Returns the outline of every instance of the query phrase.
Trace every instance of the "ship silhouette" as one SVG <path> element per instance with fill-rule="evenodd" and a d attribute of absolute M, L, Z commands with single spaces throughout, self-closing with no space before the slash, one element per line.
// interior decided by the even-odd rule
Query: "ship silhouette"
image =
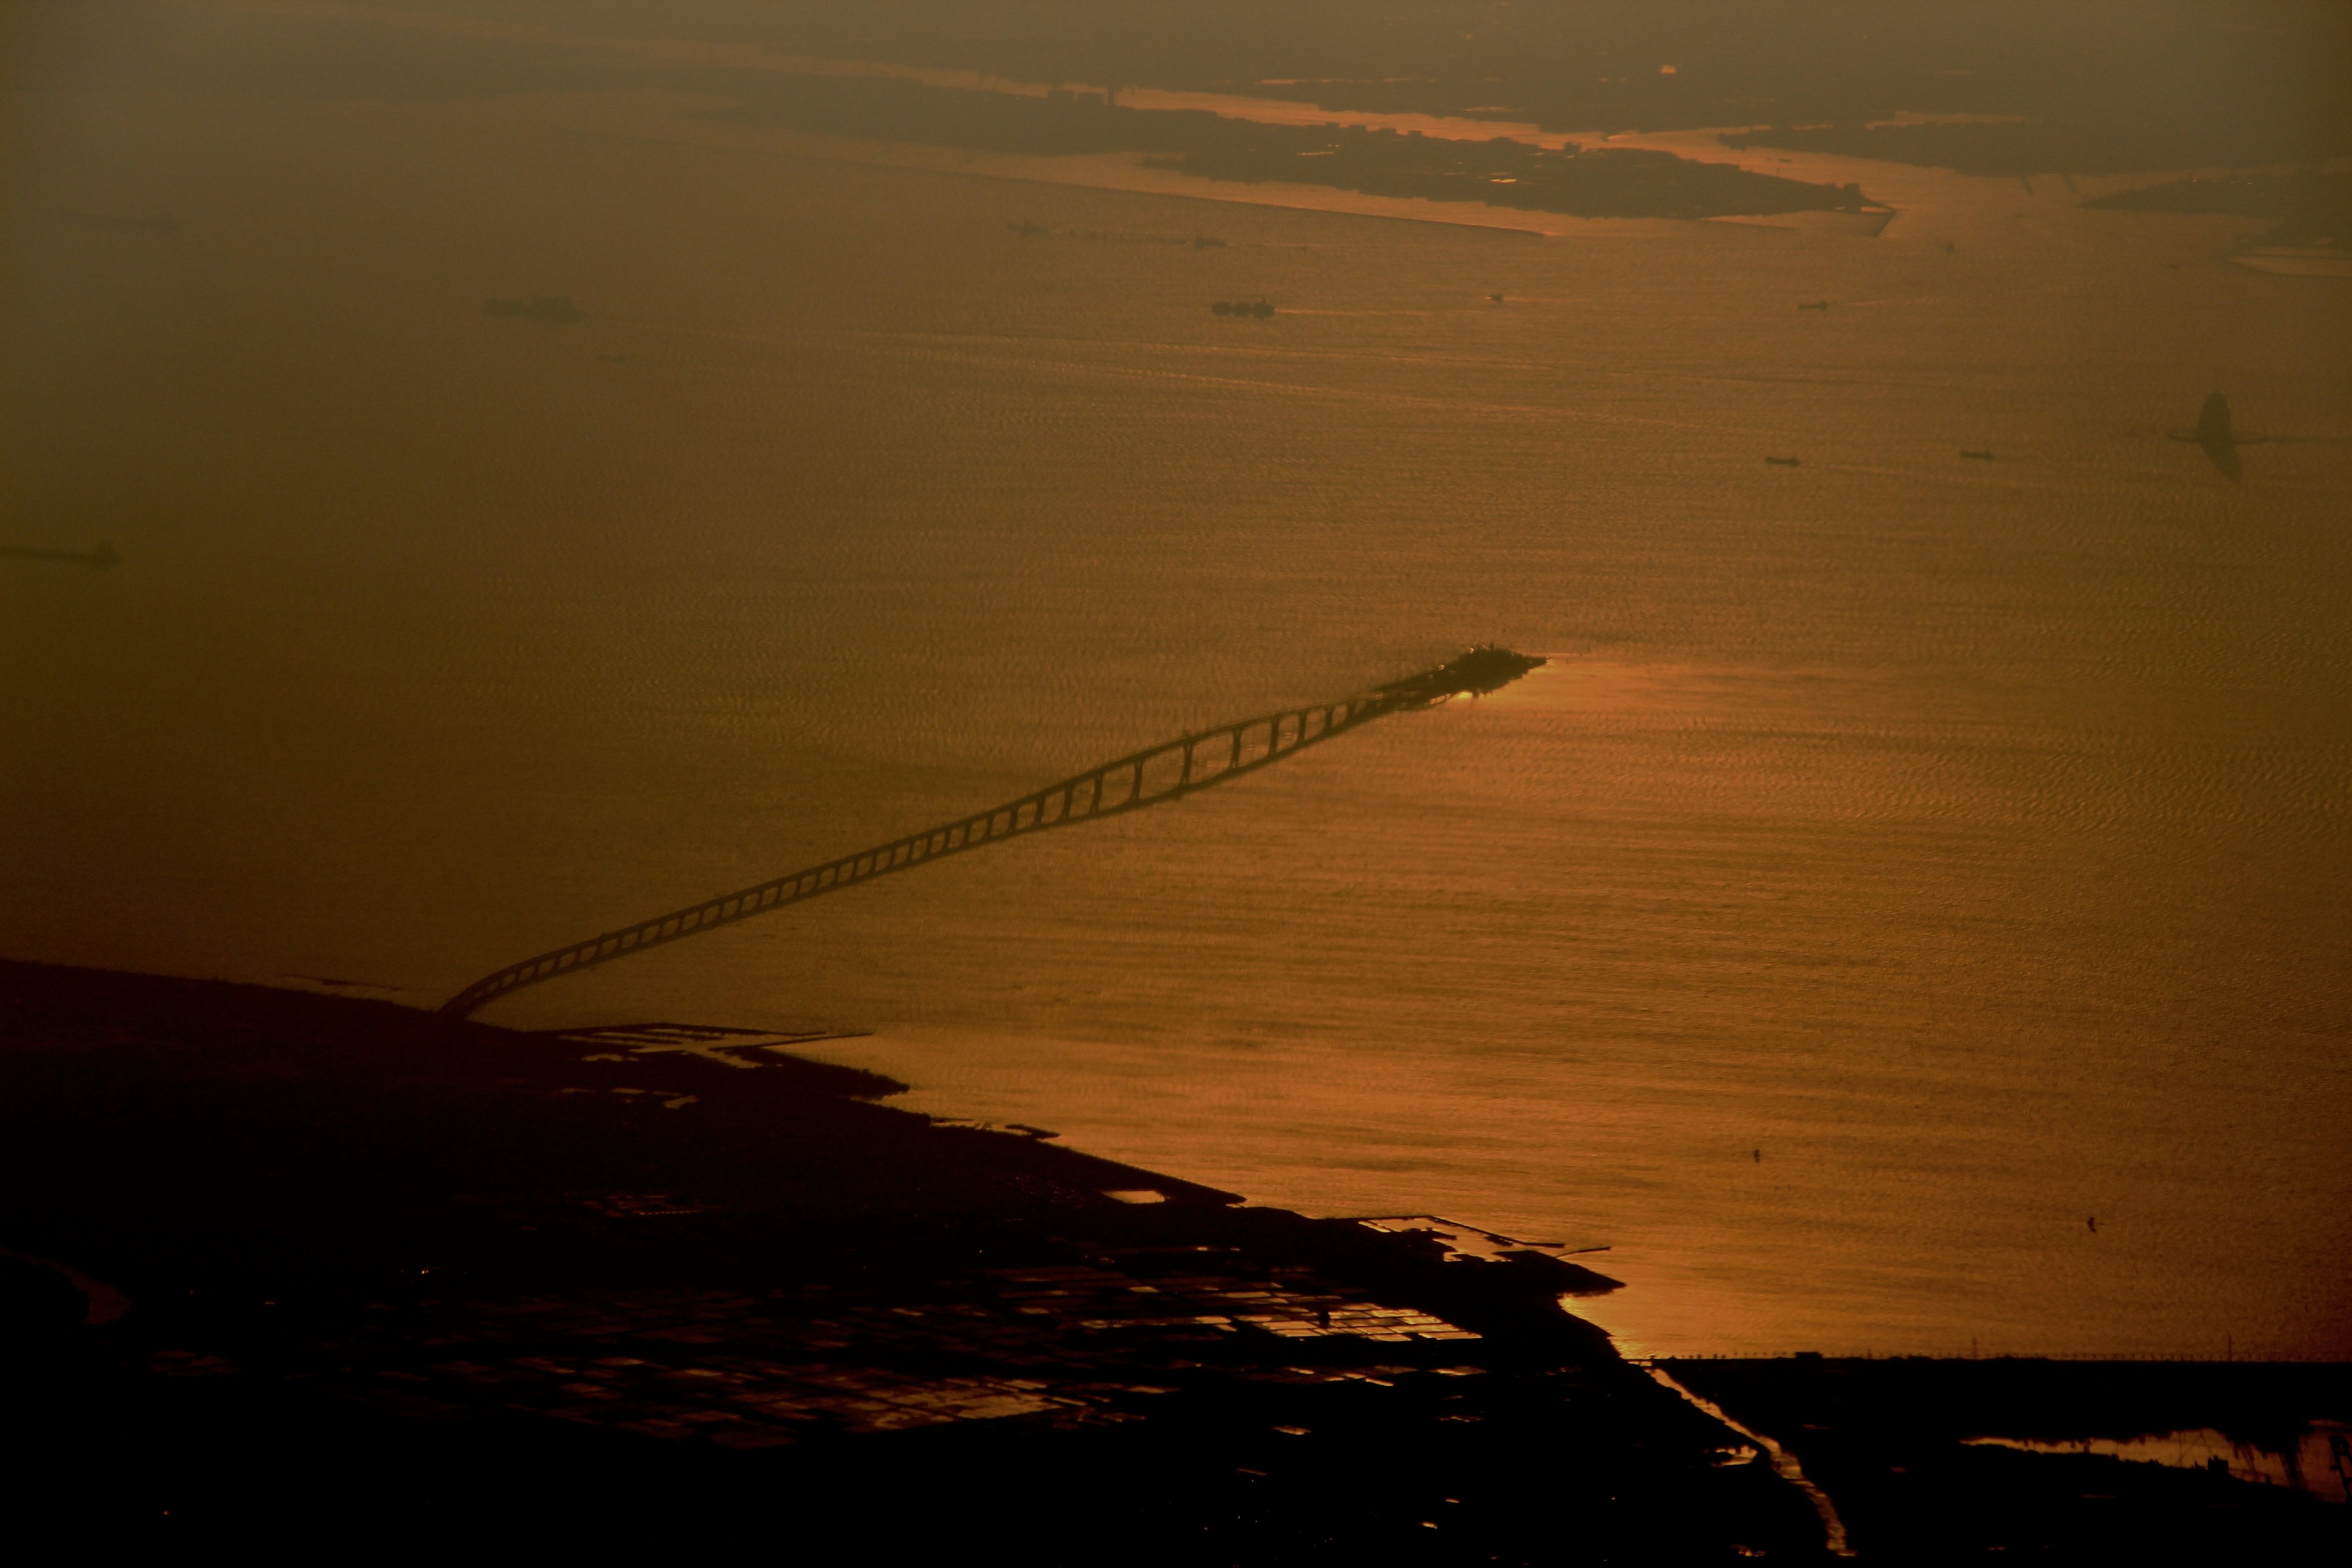
<path fill-rule="evenodd" d="M 55 548 L 6 545 L 0 545 L 0 558 L 24 560 L 51 561 L 86 565 L 95 570 L 104 570 L 119 564 L 121 558 L 110 545 L 101 543 L 85 552 Z"/>
<path fill-rule="evenodd" d="M 63 221 L 81 226 L 131 232 L 171 233 L 182 227 L 175 216 L 168 213 L 158 215 L 115 214 L 60 208 L 57 216 Z"/>
<path fill-rule="evenodd" d="M 484 312 L 491 317 L 530 321 L 551 326 L 574 324 L 586 319 L 586 312 L 579 308 L 569 296 L 540 296 L 528 299 L 494 298 L 485 302 Z"/>
<path fill-rule="evenodd" d="M 2213 466 L 2233 483 L 2242 479 L 2242 464 L 2238 449 L 2243 446 L 2266 443 L 2271 437 L 2238 430 L 2234 426 L 2231 412 L 2223 393 L 2211 392 L 2201 406 L 2197 423 L 2191 430 L 2171 432 L 2171 440 L 2199 445 Z"/>

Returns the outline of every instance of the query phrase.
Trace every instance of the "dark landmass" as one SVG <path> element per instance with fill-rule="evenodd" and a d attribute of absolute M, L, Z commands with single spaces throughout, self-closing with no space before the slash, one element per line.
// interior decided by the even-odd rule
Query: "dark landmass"
<path fill-rule="evenodd" d="M 529 92 L 641 89 L 761 98 L 738 73 L 579 45 L 566 35 L 707 40 L 803 55 L 970 70 L 1025 81 L 1154 87 L 1310 101 L 1337 111 L 1423 113 L 1532 123 L 1567 133 L 1775 125 L 1780 142 L 2000 174 L 2242 166 L 2322 161 L 2352 153 L 2352 119 L 2341 111 L 2342 81 L 2352 66 L 2352 10 L 2330 0 L 2235 0 L 2230 6 L 2140 6 L 2106 0 L 1884 0 L 1868 7 L 1759 5 L 1746 0 L 1559 0 L 1504 6 L 1432 0 L 1201 0 L 1158 7 L 1056 0 L 988 6 L 950 0 L 450 0 L 412 8 L 550 28 L 545 38 L 472 37 L 347 17 L 203 12 L 146 0 L 113 0 L 116 26 L 36 34 L 0 61 L 10 83 L 35 89 L 71 81 L 284 97 L 439 101 Z M 2014 117 L 2024 123 L 1872 127 L 1905 115 Z"/>
<path fill-rule="evenodd" d="M 1118 89 L 1144 86 L 1311 101 L 1339 112 L 1409 112 L 1532 123 L 1564 133 L 1761 125 L 1727 138 L 1732 146 L 1819 151 L 2004 176 L 2308 163 L 2352 154 L 2352 119 L 2339 112 L 2341 76 L 2352 64 L 2352 11 L 2288 0 L 2118 19 L 2105 5 L 1886 5 L 1861 29 L 1833 8 L 1812 16 L 1729 3 L 1464 7 L 1416 0 L 1212 0 L 1171 9 L 1105 6 L 1093 0 L 1033 0 L 1012 11 L 935 0 L 783 5 L 741 0 L 570 5 L 452 0 L 449 9 L 551 27 L 545 39 L 463 36 L 339 17 L 187 15 L 125 1 L 142 22 L 89 37 L 74 57 L 33 51 L 11 64 L 11 80 L 110 79 L 180 90 L 433 100 L 548 90 L 659 89 L 719 100 L 743 122 L 1009 153 L 1145 152 L 1211 178 L 1300 183 L 1588 216 L 1748 216 L 1859 205 L 1858 194 L 1654 153 L 1412 139 L 1132 110 L 1117 102 Z M 806 76 L 650 58 L 568 40 L 565 35 L 703 38 L 797 54 L 967 69 L 1029 81 L 1092 82 L 1111 89 L 1041 100 L 868 77 Z"/>
<path fill-rule="evenodd" d="M 2084 207 L 2123 211 L 2150 211 L 2336 221 L 2352 220 L 2352 172 L 2335 170 L 2305 170 L 2281 174 L 2192 178 L 2154 184 L 2084 201 Z"/>
<path fill-rule="evenodd" d="M 2122 1563 L 2320 1562 L 2340 1552 L 2352 1521 L 2345 1505 L 2284 1484 L 2260 1485 L 2220 1471 L 2086 1454 L 2052 1454 L 1967 1441 L 1990 1437 L 2063 1443 L 2206 1430 L 2276 1455 L 2294 1454 L 2318 1421 L 2339 1432 L 2352 1414 L 2352 1364 L 2077 1363 L 2034 1360 L 1849 1360 L 1801 1357 L 1769 1361 L 1674 1360 L 1660 1363 L 1681 1384 L 1789 1449 L 1835 1501 L 1862 1560 L 1919 1563 L 2031 1560 Z M 2310 1484 L 2331 1485 L 2334 1476 L 2311 1475 Z M 2325 1438 L 2305 1451 L 2326 1453 Z"/>
<path fill-rule="evenodd" d="M 1983 122 L 1873 124 L 1850 123 L 1760 129 L 1720 135 L 1717 140 L 1731 149 L 1775 148 L 1947 168 L 1963 174 L 2004 177 L 2070 174 L 2095 174 L 2276 163 L 2334 154 L 2333 143 L 2308 137 L 2284 135 L 2258 123 L 2144 123 L 2070 116 Z"/>
<path fill-rule="evenodd" d="M 1481 202 L 1489 205 L 1583 216 L 1695 218 L 1822 211 L 1860 212 L 1870 204 L 1858 186 L 1813 184 L 1749 172 L 1729 163 L 1701 163 L 1651 150 L 1577 147 L 1549 149 L 1506 138 L 1472 142 L 1348 127 L 1271 127 L 1218 120 L 1219 132 L 1193 151 L 1151 163 L 1214 179 L 1248 183 L 1276 181 L 1328 185 L 1370 195 Z"/>
<path fill-rule="evenodd" d="M 12 1538 L 104 1544 L 660 1546 L 782 1545 L 815 1562 L 980 1551 L 1039 1563 L 1287 1563 L 1821 1561 L 1821 1522 L 1745 1440 L 1656 1384 L 1559 1302 L 1615 1283 L 1529 1245 L 1465 1245 L 1461 1226 L 1314 1220 L 1055 1145 L 1047 1131 L 948 1124 L 878 1104 L 903 1085 L 782 1050 L 799 1037 L 659 1025 L 530 1035 L 339 995 L 0 963 L 0 1458 L 16 1487 Z M 2352 1368 L 1797 1360 L 1664 1363 L 1678 1381 L 1792 1451 L 1835 1501 L 1865 1560 L 2297 1561 L 2341 1535 L 2342 1507 L 2217 1473 L 1964 1444 L 1980 1436 L 2066 1439 L 2209 1427 L 2278 1450 L 2352 1400 Z"/>
<path fill-rule="evenodd" d="M 2239 175 L 2165 182 L 2084 201 L 2084 207 L 2127 212 L 2159 212 L 2246 216 L 2273 220 L 2279 226 L 2251 243 L 2261 245 L 2352 246 L 2352 171 L 2306 170 L 2283 174 Z"/>
<path fill-rule="evenodd" d="M 1556 151 L 1505 138 L 1474 142 L 1339 126 L 1268 125 L 1197 111 L 1139 110 L 1111 103 L 1100 93 L 1057 91 L 1045 98 L 932 88 L 904 80 L 856 77 L 774 76 L 743 72 L 726 83 L 737 105 L 718 116 L 732 122 L 1024 155 L 1142 153 L 1151 165 L 1223 181 L 1313 184 L 1377 195 L 1459 201 L 1581 216 L 1709 217 L 1824 210 L 1860 211 L 1868 202 L 1858 188 L 1805 183 L 1645 150 L 1569 147 Z"/>
<path fill-rule="evenodd" d="M 2227 7 L 2135 5 L 2105 0 L 1878 0 L 1865 7 L 1760 5 L 1743 0 L 1562 0 L 1504 5 L 1431 0 L 1196 0 L 1171 6 L 1108 5 L 1097 0 L 1038 0 L 980 8 L 954 0 L 865 0 L 855 6 L 798 0 L 603 0 L 593 24 L 601 31 L 728 38 L 800 53 L 976 70 L 1022 80 L 1148 86 L 1304 100 L 1337 110 L 1530 120 L 1554 131 L 1664 130 L 1745 125 L 1864 124 L 1906 112 L 2068 118 L 2157 145 L 2224 133 L 2262 153 L 2249 162 L 2299 161 L 2352 150 L 2352 125 L 2339 110 L 2352 17 L 2326 0 L 2242 0 Z M 498 0 L 497 12 L 586 28 L 578 5 L 549 0 Z"/>
<path fill-rule="evenodd" d="M 2035 132 L 2054 152 L 2027 156 L 2049 171 L 2093 172 L 2100 163 L 2045 161 L 2093 153 L 2120 168 L 2162 169 L 2319 160 L 2352 152 L 2352 118 L 2341 113 L 2341 83 L 2352 62 L 2352 12 L 2305 0 L 2248 0 L 2225 7 L 2127 5 L 2099 0 L 1879 0 L 1867 7 L 1760 5 L 1743 0 L 1559 0 L 1503 6 L 1431 0 L 1196 0 L 1180 6 L 1105 5 L 1097 0 L 1025 0 L 1018 6 L 974 7 L 956 0 L 870 0 L 853 5 L 737 0 L 672 0 L 657 8 L 607 3 L 597 24 L 612 30 L 730 37 L 801 53 L 971 69 L 1024 80 L 1148 86 L 1307 100 L 1332 110 L 1527 121 L 1558 132 L 1649 131 L 1753 125 L 1864 127 L 1904 114 L 2019 116 L 2052 128 Z M 1933 138 L 1874 141 L 1871 155 L 1943 162 Z M 1965 125 L 1951 144 L 1972 160 L 1984 142 Z M 572 26 L 562 7 L 540 5 L 536 14 Z"/>
<path fill-rule="evenodd" d="M 1430 1235 L 1241 1206 L 1232 1195 L 1066 1150 L 1035 1134 L 947 1124 L 877 1104 L 899 1085 L 771 1049 L 774 1037 L 652 1026 L 561 1036 L 520 1033 L 345 997 L 9 963 L 0 973 L 0 1394 L 18 1502 L 12 1530 L 101 1542 L 348 1544 L 783 1545 L 816 1562 L 973 1550 L 1039 1563 L 1552 1562 L 1564 1551 L 1624 1563 L 1810 1560 L 1822 1539 L 1810 1508 L 1727 1431 L 1627 1365 L 1558 1299 L 1612 1282 L 1528 1247 L 1465 1257 Z"/>
<path fill-rule="evenodd" d="M 1428 65 L 1411 37 L 1428 20 L 1386 33 L 1321 0 L 1202 12 L 1198 36 L 1190 6 L 1156 17 L 1118 7 L 1036 5 L 1020 15 L 935 3 L 902 6 L 687 5 L 652 6 L 456 3 L 449 9 L 552 27 L 550 38 L 529 40 L 386 26 L 359 18 L 201 13 L 123 0 L 139 23 L 73 37 L 79 52 L 30 51 L 8 63 L 9 79 L 25 86 L 103 79 L 167 90 L 222 90 L 261 96 L 436 101 L 529 91 L 646 89 L 692 94 L 730 106 L 712 112 L 740 123 L 978 151 L 1031 154 L 1141 153 L 1219 180 L 1287 182 L 1587 216 L 1705 217 L 1858 208 L 1860 193 L 1634 150 L 1547 150 L 1514 142 L 1458 142 L 1322 127 L 1255 124 L 1201 112 L 1141 111 L 1114 103 L 1100 91 L 1059 91 L 1050 98 L 936 88 L 882 77 L 808 75 L 663 61 L 565 41 L 564 32 L 760 43 L 788 51 L 1003 71 L 1029 79 L 1138 83 L 1299 97 L 1297 86 L 1267 86 L 1234 72 L 1272 32 L 1309 50 L 1352 49 L 1352 40 L 1379 36 L 1402 61 L 1375 74 L 1423 76 Z M 1207 39 L 1228 50 L 1214 68 L 1195 45 Z M 1335 70 L 1302 68 L 1262 75 L 1329 77 Z M 1499 89 L 1476 77 L 1460 85 L 1490 94 Z M 1357 107 L 1343 91 L 1329 99 L 1334 109 Z"/>

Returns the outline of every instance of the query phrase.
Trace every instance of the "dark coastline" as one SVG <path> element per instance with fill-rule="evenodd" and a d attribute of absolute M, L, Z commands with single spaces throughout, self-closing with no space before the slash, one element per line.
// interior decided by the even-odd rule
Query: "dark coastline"
<path fill-rule="evenodd" d="M 1803 1561 L 1821 1545 L 1811 1510 L 1761 1465 L 1723 1463 L 1738 1439 L 1659 1387 L 1557 1301 L 1611 1282 L 1536 1251 L 1452 1262 L 1431 1239 L 1297 1215 L 1015 1133 L 940 1123 L 876 1103 L 900 1085 L 760 1048 L 646 1054 L 446 1019 L 383 1003 L 208 982 L 14 963 L 0 965 L 0 1237 L 10 1444 L 36 1531 L 167 1542 L 526 1537 L 539 1542 L 773 1541 L 781 1519 L 808 1556 L 896 1556 L 993 1540 L 1036 1562 L 1551 1561 L 1565 1531 L 1604 1560 L 1731 1562 L 1742 1547 Z M 110 1308 L 33 1259 L 52 1259 L 127 1300 Z"/>
<path fill-rule="evenodd" d="M 1680 1400 L 1559 1304 L 1614 1282 L 1528 1247 L 1452 1256 L 1429 1235 L 1307 1217 L 1062 1147 L 1041 1135 L 948 1123 L 877 1104 L 904 1086 L 740 1037 L 525 1034 L 373 1001 L 222 983 L 0 962 L 0 1407 L 23 1531 L 89 1542 L 281 1544 L 790 1545 L 806 1561 L 891 1560 L 991 1544 L 1035 1563 L 1692 1562 L 1823 1560 L 1821 1520 L 1741 1436 Z M 2342 1534 L 2343 1510 L 2299 1491 L 2163 1466 L 1967 1445 L 1979 1431 L 2079 1437 L 2206 1426 L 2271 1445 L 2347 1406 L 2347 1368 L 1798 1359 L 1660 1363 L 1680 1384 L 1790 1451 L 1834 1500 L 1865 1561 L 2080 1560 L 2129 1538 L 2132 1561 L 2224 1561 L 2250 1550 L 2303 1553 Z"/>
<path fill-rule="evenodd" d="M 1800 1356 L 1764 1360 L 1668 1360 L 1658 1363 L 1671 1377 L 1741 1424 L 1778 1440 L 1833 1500 L 1864 1560 L 1922 1563 L 2011 1561 L 2022 1552 L 2042 1562 L 2135 1563 L 2322 1562 L 2339 1552 L 2352 1523 L 2345 1505 L 2313 1495 L 2341 1496 L 2340 1475 L 2323 1435 L 2352 1415 L 2352 1366 L 2340 1363 L 2053 1361 L 2032 1357 L 1848 1359 Z M 2097 1452 L 2093 1439 L 2121 1442 L 2184 1434 L 2221 1439 L 2222 1468 Z M 2252 1476 L 2245 1460 L 2292 1456 L 2305 1448 L 2300 1487 L 2291 1475 Z M 2176 1436 L 2134 1451 L 2179 1453 Z"/>
<path fill-rule="evenodd" d="M 1456 201 L 1585 217 L 1698 218 L 1864 209 L 1870 201 L 1857 187 L 1809 182 L 1648 150 L 1576 144 L 1549 148 L 1505 137 L 1466 141 L 1339 124 L 1293 125 L 1239 120 L 1195 110 L 1139 110 L 1117 104 L 1099 93 L 1057 90 L 1048 97 L 920 86 L 902 80 L 854 76 L 774 78 L 750 73 L 712 81 L 736 101 L 712 118 L 744 125 L 1001 153 L 1043 156 L 1139 153 L 1148 165 L 1225 182 L 1306 184 L 1381 196 Z"/>

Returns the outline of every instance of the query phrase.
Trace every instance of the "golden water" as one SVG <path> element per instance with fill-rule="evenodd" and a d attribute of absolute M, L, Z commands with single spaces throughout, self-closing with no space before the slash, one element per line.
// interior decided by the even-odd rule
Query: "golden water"
<path fill-rule="evenodd" d="M 1428 1212 L 1582 1247 L 1631 1288 L 1582 1309 L 1645 1352 L 1913 1351 L 2340 1354 L 2352 1351 L 2345 1178 L 2352 387 L 2345 289 L 2216 261 L 2250 225 L 2078 212 L 2064 192 L 1885 170 L 1905 213 L 1878 240 L 1727 225 L 1589 224 L 1556 239 L 829 162 L 704 136 L 677 100 L 560 94 L 416 106 L 106 90 L 19 95 L 5 328 L 5 542 L 115 546 L 113 572 L 0 563 L 0 952 L 352 991 L 428 1005 L 496 963 L 971 808 L 1193 725 L 1354 690 L 1491 638 L 1555 660 L 1497 699 L 1399 718 L 1184 805 L 963 858 L 515 997 L 494 1021 L 867 1025 L 832 1054 L 908 1079 L 923 1109 L 1053 1127 L 1083 1147 L 1318 1213 Z M 2251 448 L 2242 487 L 2164 435 L 2220 386 L 2250 428 L 2329 439 Z M 570 293 L 591 320 L 556 330 L 483 316 L 488 296 Z M 168 235 L 54 223 L 56 208 L 176 215 Z M 1213 318 L 1208 300 L 1267 296 L 1267 322 Z"/>

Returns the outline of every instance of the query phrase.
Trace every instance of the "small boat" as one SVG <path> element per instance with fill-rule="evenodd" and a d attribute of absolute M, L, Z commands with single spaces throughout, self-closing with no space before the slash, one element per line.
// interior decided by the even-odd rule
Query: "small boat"
<path fill-rule="evenodd" d="M 530 300 L 494 298 L 486 302 L 484 313 L 496 318 L 523 320 L 551 326 L 575 324 L 588 318 L 569 296 L 533 296 Z"/>
<path fill-rule="evenodd" d="M 23 560 L 49 561 L 87 565 L 94 570 L 104 570 L 119 564 L 121 558 L 110 545 L 101 543 L 88 551 L 39 547 L 0 545 L 0 558 Z"/>
<path fill-rule="evenodd" d="M 176 232 L 181 226 L 177 219 L 170 214 L 152 216 L 113 214 L 62 209 L 57 215 L 63 221 L 83 226 L 121 231 L 163 233 Z"/>
<path fill-rule="evenodd" d="M 1024 238 L 1045 234 L 1050 232 L 1035 223 L 1033 219 L 1025 218 L 1019 222 L 1008 224 L 1007 227 L 1009 231 Z"/>
<path fill-rule="evenodd" d="M 1959 455 L 1964 458 L 1990 461 L 1994 460 L 1994 453 L 1989 449 L 1962 449 Z"/>
<path fill-rule="evenodd" d="M 1797 308 L 1801 310 L 1813 310 L 1827 311 L 1831 306 L 1831 301 L 1825 299 L 1811 302 L 1801 303 Z"/>
<path fill-rule="evenodd" d="M 1764 460 L 1768 465 L 1795 468 L 1801 466 L 1801 458 L 1792 456 L 1782 457 L 1775 456 L 1767 456 Z"/>

